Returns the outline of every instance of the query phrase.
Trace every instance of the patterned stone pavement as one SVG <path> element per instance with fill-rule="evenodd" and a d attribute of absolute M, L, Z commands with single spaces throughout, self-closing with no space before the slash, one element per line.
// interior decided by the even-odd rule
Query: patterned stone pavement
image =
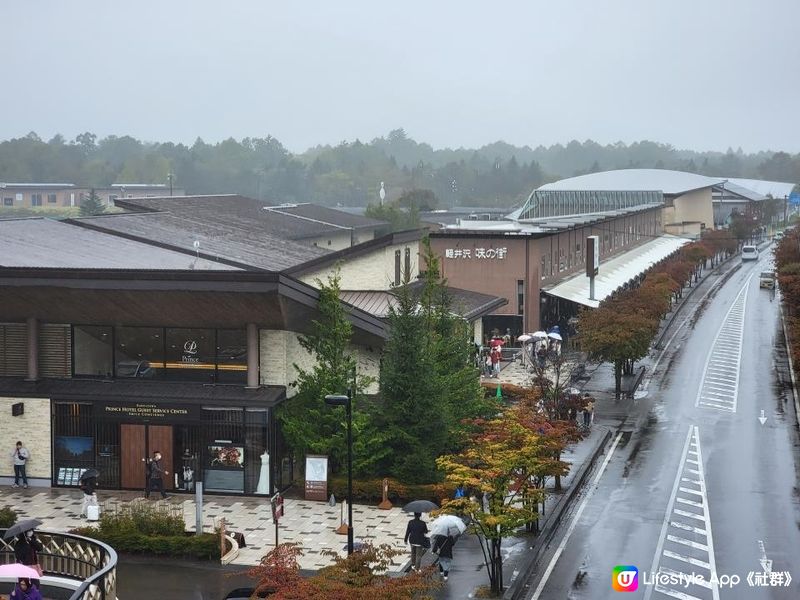
<path fill-rule="evenodd" d="M 304 556 L 300 559 L 301 569 L 316 570 L 332 563 L 331 559 L 321 553 L 326 550 L 334 550 L 345 556 L 346 536 L 334 533 L 340 522 L 341 504 L 331 507 L 327 503 L 290 499 L 285 499 L 285 515 L 280 521 L 279 542 L 296 542 L 302 545 Z M 203 530 L 212 531 L 224 517 L 227 531 L 244 533 L 246 544 L 234 564 L 255 565 L 275 543 L 275 527 L 272 521 L 270 504 L 267 499 L 215 495 L 204 498 Z M 82 494 L 78 491 L 44 488 L 16 489 L 4 487 L 0 489 L 0 506 L 10 506 L 19 512 L 21 518 L 37 518 L 43 522 L 42 529 L 64 531 L 91 523 L 79 517 Z M 376 506 L 353 505 L 355 542 L 387 543 L 401 550 L 406 549 L 403 539 L 408 516 L 397 507 L 387 510 L 379 510 Z M 140 498 L 141 494 L 134 492 L 97 490 L 102 510 L 112 509 L 115 504 Z M 194 497 L 175 495 L 166 501 L 158 501 L 182 506 L 187 530 L 195 531 L 195 506 Z M 392 571 L 400 571 L 407 559 L 405 554 L 396 558 Z"/>

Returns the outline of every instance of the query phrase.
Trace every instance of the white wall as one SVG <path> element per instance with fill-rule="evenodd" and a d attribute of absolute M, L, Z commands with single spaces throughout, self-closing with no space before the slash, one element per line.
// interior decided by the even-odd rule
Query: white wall
<path fill-rule="evenodd" d="M 327 249 L 336 251 L 351 247 L 352 243 L 352 235 L 350 230 L 342 230 L 342 231 L 317 237 L 298 240 L 297 241 L 301 243 L 305 243 Z"/>
<path fill-rule="evenodd" d="M 343 260 L 340 265 L 341 289 L 346 290 L 388 290 L 393 285 L 395 278 L 395 251 L 399 250 L 401 254 L 401 269 L 403 269 L 405 248 L 409 248 L 411 255 L 411 280 L 416 279 L 419 273 L 419 240 L 376 249 L 372 252 L 349 260 Z M 326 282 L 328 275 L 335 271 L 335 265 L 330 265 L 318 270 L 301 276 L 300 280 L 307 284 L 317 287 L 316 278 Z"/>
<path fill-rule="evenodd" d="M 306 371 L 313 369 L 316 360 L 300 345 L 297 333 L 283 330 L 260 330 L 260 384 L 265 385 L 287 386 L 287 397 L 292 397 L 298 392 L 291 384 L 297 381 L 297 371 L 294 365 Z M 377 393 L 378 389 L 377 379 L 379 375 L 380 355 L 379 350 L 353 344 L 348 350 L 356 357 L 358 372 L 360 376 L 367 375 L 372 377 L 376 380 L 365 391 L 370 394 Z"/>
<path fill-rule="evenodd" d="M 13 477 L 13 463 L 11 455 L 18 440 L 29 450 L 31 457 L 26 465 L 26 474 L 28 478 L 44 478 L 50 480 L 52 468 L 51 457 L 51 400 L 46 398 L 19 398 L 1 397 L 0 404 L 3 416 L 0 420 L 0 476 Z M 16 417 L 11 416 L 11 405 L 19 402 L 24 403 L 24 414 Z"/>
<path fill-rule="evenodd" d="M 675 198 L 673 202 L 673 207 L 665 207 L 663 212 L 664 224 L 696 221 L 704 224 L 706 228 L 714 229 L 714 218 L 711 188 L 706 188 L 684 194 Z"/>

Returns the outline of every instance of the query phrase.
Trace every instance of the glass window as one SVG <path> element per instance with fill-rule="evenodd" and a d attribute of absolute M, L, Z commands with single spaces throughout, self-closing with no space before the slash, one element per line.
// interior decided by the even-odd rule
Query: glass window
<path fill-rule="evenodd" d="M 112 331 L 111 327 L 93 326 L 74 326 L 73 331 L 73 364 L 73 375 L 81 376 L 111 377 L 113 370 L 113 358 Z"/>
<path fill-rule="evenodd" d="M 518 314 L 523 316 L 524 312 L 524 280 L 517 280 L 517 294 Z"/>
<path fill-rule="evenodd" d="M 395 273 L 394 282 L 397 287 L 401 284 L 401 254 L 400 250 L 395 250 L 395 266 L 394 264 Z"/>
<path fill-rule="evenodd" d="M 406 247 L 404 253 L 404 269 L 407 277 L 411 278 L 411 257 L 410 248 Z"/>
<path fill-rule="evenodd" d="M 57 200 L 56 195 L 56 194 L 52 193 L 54 194 L 47 194 L 47 202 L 50 204 L 55 204 Z"/>
<path fill-rule="evenodd" d="M 160 377 L 164 370 L 164 349 L 163 330 L 159 328 L 129 327 L 117 327 L 115 331 L 115 343 L 116 347 L 115 360 L 115 377 L 148 378 Z"/>
<path fill-rule="evenodd" d="M 217 335 L 217 382 L 222 383 L 246 383 L 247 377 L 247 338 L 245 330 L 218 330 Z"/>
<path fill-rule="evenodd" d="M 42 194 L 32 194 L 31 199 L 31 205 L 34 206 L 42 206 Z"/>
<path fill-rule="evenodd" d="M 186 381 L 200 381 L 208 383 L 213 383 L 215 379 L 215 366 L 216 346 L 215 333 L 213 329 L 171 329 L 166 329 L 165 378 Z"/>

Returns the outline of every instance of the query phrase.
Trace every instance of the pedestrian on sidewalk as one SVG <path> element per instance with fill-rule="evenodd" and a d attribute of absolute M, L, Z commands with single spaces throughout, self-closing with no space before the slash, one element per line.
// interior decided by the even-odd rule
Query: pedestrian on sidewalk
<path fill-rule="evenodd" d="M 491 360 L 493 376 L 494 378 L 498 378 L 500 373 L 501 351 L 499 346 L 494 346 L 491 351 Z"/>
<path fill-rule="evenodd" d="M 30 567 L 42 575 L 42 569 L 38 560 L 38 553 L 43 551 L 43 546 L 36 536 L 34 531 L 32 530 L 18 534 L 14 547 L 15 559 L 17 563 Z M 39 587 L 39 579 L 31 579 L 32 586 Z"/>
<path fill-rule="evenodd" d="M 404 543 L 410 543 L 411 547 L 411 557 L 412 569 L 419 571 L 421 566 L 421 560 L 430 544 L 429 538 L 425 535 L 429 532 L 426 523 L 421 520 L 421 513 L 414 513 L 414 517 L 408 522 L 404 540 Z"/>
<path fill-rule="evenodd" d="M 12 454 L 14 470 L 14 484 L 11 486 L 16 488 L 20 486 L 20 479 L 24 488 L 28 488 L 28 482 L 26 472 L 26 466 L 27 462 L 30 458 L 30 453 L 23 445 L 22 441 L 17 441 L 15 448 Z"/>
<path fill-rule="evenodd" d="M 168 497 L 164 489 L 163 476 L 170 473 L 162 468 L 161 462 L 162 456 L 160 451 L 155 451 L 152 459 L 149 464 L 145 493 L 145 498 L 149 498 L 151 491 L 159 491 L 163 500 Z"/>
<path fill-rule="evenodd" d="M 591 426 L 593 418 L 594 402 L 590 398 L 584 408 L 583 415 L 583 423 L 585 428 L 589 428 Z"/>
<path fill-rule="evenodd" d="M 83 492 L 83 499 L 80 516 L 84 517 L 88 516 L 87 510 L 90 505 L 97 505 L 98 502 L 96 494 L 97 482 L 97 477 L 88 477 L 88 478 L 81 480 L 79 489 Z"/>
<path fill-rule="evenodd" d="M 445 536 L 439 535 L 434 537 L 432 552 L 438 554 L 439 559 L 438 563 L 440 573 L 444 580 L 447 581 L 453 557 L 453 547 L 455 543 L 455 539 L 449 535 Z"/>

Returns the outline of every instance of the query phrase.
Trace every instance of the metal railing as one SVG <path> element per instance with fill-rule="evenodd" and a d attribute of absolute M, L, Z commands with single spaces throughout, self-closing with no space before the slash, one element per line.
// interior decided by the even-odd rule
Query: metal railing
<path fill-rule="evenodd" d="M 116 600 L 116 575 L 117 555 L 113 548 L 97 540 L 75 534 L 43 531 L 37 530 L 36 535 L 44 549 L 38 553 L 39 562 L 45 576 L 52 576 L 75 580 L 77 587 L 69 600 Z M 0 540 L 0 560 L 3 564 L 15 562 L 14 547 L 15 540 Z M 4 528 L 0 529 L 0 539 L 5 532 Z"/>

